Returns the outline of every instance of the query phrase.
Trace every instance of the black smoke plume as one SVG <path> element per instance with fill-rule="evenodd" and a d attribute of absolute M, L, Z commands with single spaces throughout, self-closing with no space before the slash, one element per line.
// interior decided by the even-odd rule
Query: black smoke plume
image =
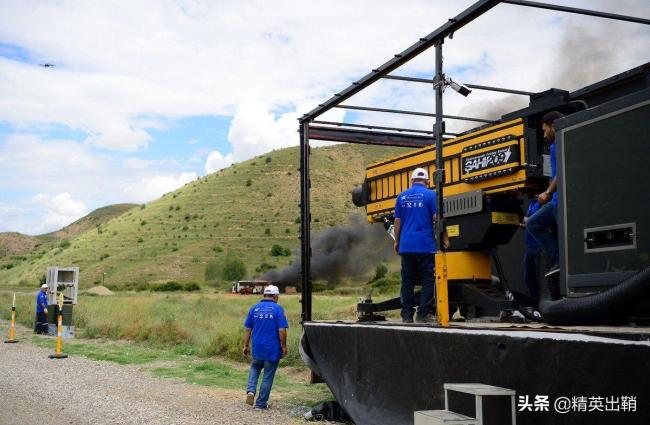
<path fill-rule="evenodd" d="M 348 225 L 331 227 L 312 237 L 312 280 L 326 280 L 330 286 L 337 283 L 344 277 L 352 278 L 362 276 L 390 255 L 392 248 L 392 241 L 381 224 L 368 224 L 363 217 L 356 215 L 350 217 Z M 283 288 L 289 285 L 296 286 L 300 283 L 301 260 L 299 252 L 293 252 L 293 264 L 281 270 L 271 270 L 261 278 Z"/>

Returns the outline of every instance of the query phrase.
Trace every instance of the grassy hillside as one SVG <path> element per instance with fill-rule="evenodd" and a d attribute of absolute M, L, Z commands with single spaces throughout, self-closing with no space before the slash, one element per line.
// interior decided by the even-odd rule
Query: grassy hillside
<path fill-rule="evenodd" d="M 14 256 L 21 256 L 40 247 L 48 249 L 63 239 L 72 238 L 109 220 L 122 214 L 139 205 L 126 203 L 106 206 L 97 209 L 85 216 L 57 231 L 41 235 L 32 236 L 23 234 L 16 232 L 0 232 L 0 258 Z M 5 258 L 4 265 L 10 263 L 12 259 Z"/>
<path fill-rule="evenodd" d="M 51 236 L 58 239 L 72 238 L 98 226 L 138 206 L 137 204 L 125 203 L 121 204 L 116 204 L 103 207 L 97 209 L 67 226 L 57 231 L 44 235 L 46 237 Z"/>
<path fill-rule="evenodd" d="M 81 286 L 91 286 L 105 279 L 106 285 L 146 284 L 170 281 L 203 281 L 205 269 L 209 262 L 222 259 L 230 252 L 243 260 L 251 277 L 263 263 L 278 267 L 286 266 L 292 258 L 270 256 L 271 247 L 276 244 L 288 249 L 297 248 L 299 223 L 298 148 L 290 148 L 272 152 L 201 178 L 155 201 L 131 210 L 75 237 L 69 238 L 70 244 L 36 249 L 19 261 L 15 261 L 12 268 L 0 270 L 0 285 L 33 286 L 49 265 L 81 266 Z M 350 190 L 363 179 L 365 165 L 402 151 L 388 148 L 367 146 L 337 145 L 312 150 L 312 221 L 314 230 L 343 223 L 352 212 L 361 212 L 351 203 Z"/>

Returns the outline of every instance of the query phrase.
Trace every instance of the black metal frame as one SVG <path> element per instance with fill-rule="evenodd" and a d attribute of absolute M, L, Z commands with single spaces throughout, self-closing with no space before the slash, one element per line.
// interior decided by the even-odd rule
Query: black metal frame
<path fill-rule="evenodd" d="M 445 88 L 445 76 L 443 70 L 443 56 L 442 47 L 446 37 L 452 37 L 455 32 L 501 3 L 563 12 L 650 25 L 650 20 L 634 17 L 524 0 L 480 0 L 475 3 L 440 27 L 388 61 L 304 115 L 299 119 L 300 133 L 301 246 L 302 322 L 310 321 L 312 317 L 311 232 L 309 151 L 309 140 L 314 139 L 353 143 L 408 147 L 421 147 L 436 144 L 436 169 L 435 182 L 438 195 L 438 211 L 442 212 L 444 172 L 442 153 L 442 144 L 436 142 L 453 133 L 446 133 L 444 119 L 455 119 L 483 123 L 493 123 L 484 119 L 443 114 L 443 92 Z M 361 106 L 343 105 L 342 103 L 380 79 L 386 79 L 431 84 L 435 90 L 435 112 L 408 111 Z M 433 131 L 320 121 L 315 121 L 318 117 L 332 108 L 336 108 L 435 117 Z M 431 47 L 435 47 L 435 75 L 433 80 L 393 75 L 389 74 Z M 535 93 L 513 89 L 471 84 L 465 84 L 467 88 L 530 96 Z M 439 241 L 443 229 L 442 214 L 438 213 L 436 226 Z"/>

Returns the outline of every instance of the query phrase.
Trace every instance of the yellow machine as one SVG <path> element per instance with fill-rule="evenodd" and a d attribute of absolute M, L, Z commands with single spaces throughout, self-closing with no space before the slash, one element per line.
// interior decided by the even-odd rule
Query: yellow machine
<path fill-rule="evenodd" d="M 443 188 L 446 230 L 451 243 L 451 250 L 437 254 L 436 263 L 437 309 L 440 323 L 444 325 L 448 320 L 447 285 L 452 285 L 449 290 L 450 301 L 480 309 L 479 314 L 487 313 L 494 314 L 509 307 L 508 288 L 501 292 L 493 290 L 492 265 L 499 271 L 500 265 L 496 256 L 496 246 L 508 243 L 519 227 L 522 219 L 521 205 L 524 194 L 540 190 L 544 183 L 543 154 L 540 135 L 536 128 L 527 127 L 524 119 L 520 118 L 486 127 L 444 141 L 443 148 L 445 179 Z M 368 222 L 384 223 L 388 227 L 392 223 L 396 196 L 410 186 L 410 174 L 417 167 L 425 168 L 431 177 L 428 186 L 434 188 L 436 153 L 435 145 L 406 153 L 368 166 L 364 184 L 353 191 L 353 200 L 356 206 L 365 206 Z"/>

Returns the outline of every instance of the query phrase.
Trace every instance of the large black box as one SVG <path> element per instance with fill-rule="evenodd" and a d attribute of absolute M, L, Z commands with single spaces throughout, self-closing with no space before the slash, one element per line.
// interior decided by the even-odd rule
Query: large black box
<path fill-rule="evenodd" d="M 562 288 L 569 296 L 601 291 L 615 285 L 636 272 L 650 265 L 650 88 L 603 104 L 556 121 L 557 164 L 558 168 L 558 221 Z"/>

